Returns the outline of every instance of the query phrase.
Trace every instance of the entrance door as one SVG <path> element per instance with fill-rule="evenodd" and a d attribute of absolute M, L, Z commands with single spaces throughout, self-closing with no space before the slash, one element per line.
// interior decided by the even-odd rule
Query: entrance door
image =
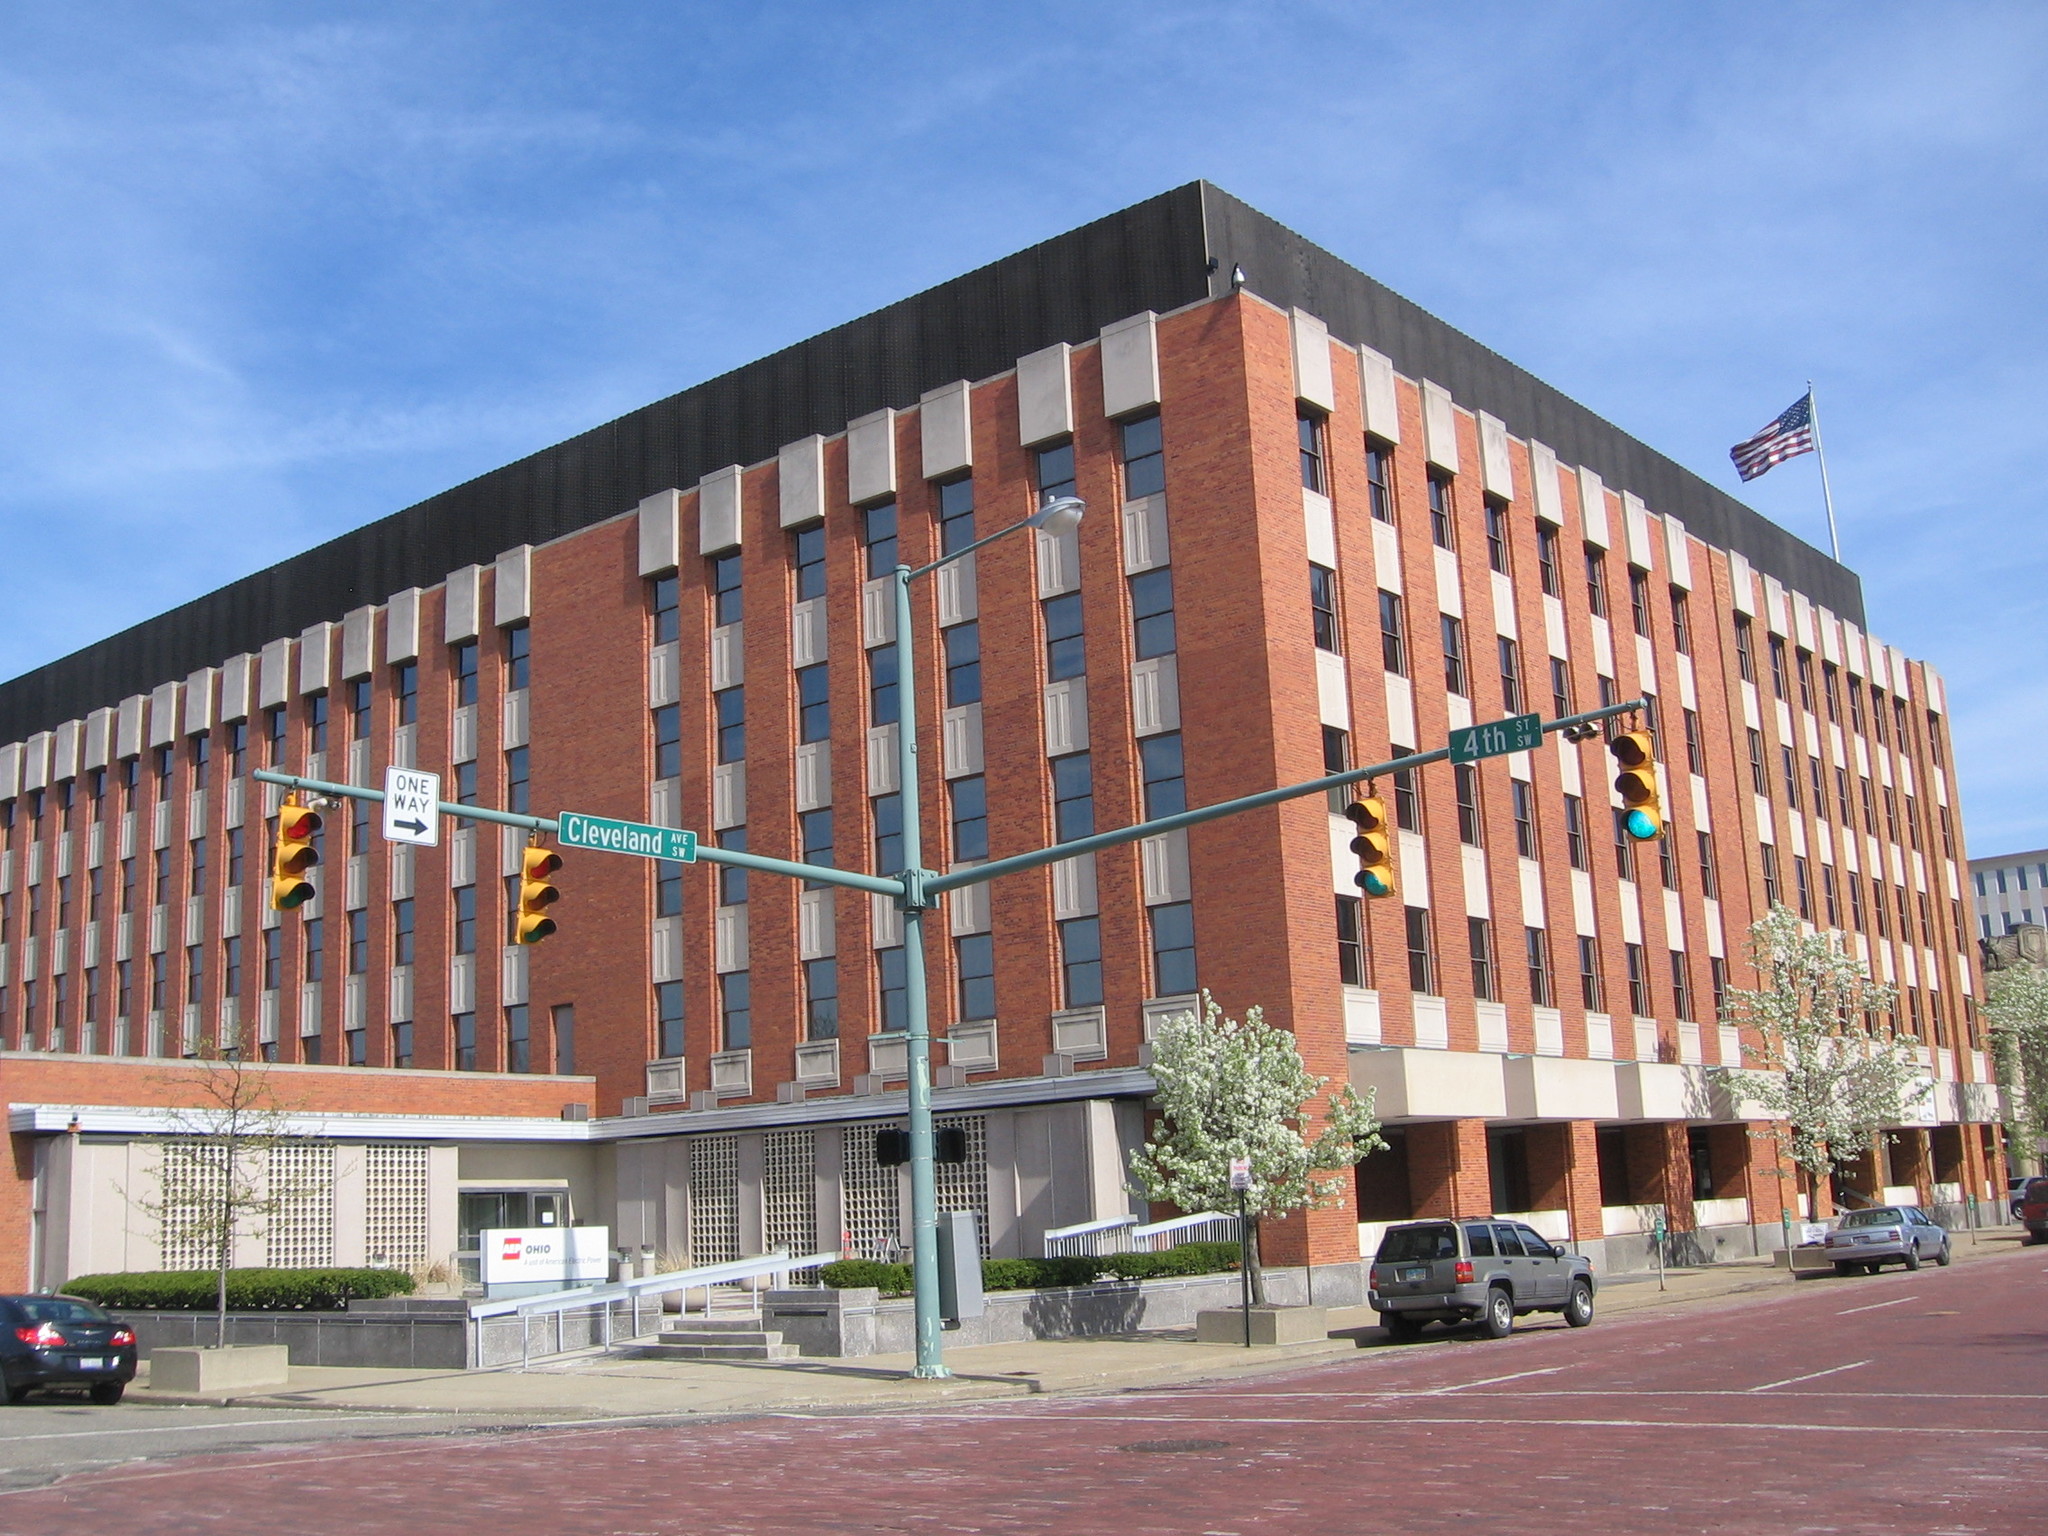
<path fill-rule="evenodd" d="M 568 1225 L 567 1198 L 565 1190 L 465 1190 L 460 1193 L 458 1218 L 459 1236 L 457 1261 L 464 1278 L 473 1282 L 480 1278 L 478 1236 L 483 1230 L 551 1227 Z"/>

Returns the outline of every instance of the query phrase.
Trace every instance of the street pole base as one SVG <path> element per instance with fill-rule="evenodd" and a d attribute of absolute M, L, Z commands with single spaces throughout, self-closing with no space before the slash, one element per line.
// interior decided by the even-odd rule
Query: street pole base
<path fill-rule="evenodd" d="M 911 1374 L 912 1378 L 931 1380 L 949 1379 L 954 1375 L 947 1367 L 941 1364 L 921 1365 L 914 1368 Z"/>

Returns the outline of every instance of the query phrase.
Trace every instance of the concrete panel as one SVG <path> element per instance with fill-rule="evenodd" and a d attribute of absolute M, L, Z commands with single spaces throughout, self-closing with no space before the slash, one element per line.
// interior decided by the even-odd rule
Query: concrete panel
<path fill-rule="evenodd" d="M 710 555 L 738 547 L 742 540 L 742 471 L 738 465 L 723 467 L 700 478 L 698 489 L 699 554 Z"/>
<path fill-rule="evenodd" d="M 1099 354 L 1102 373 L 1104 415 L 1113 418 L 1133 414 L 1158 405 L 1160 397 L 1156 315 L 1150 310 L 1106 326 L 1101 333 Z"/>
<path fill-rule="evenodd" d="M 115 737 L 115 756 L 122 759 L 138 756 L 143 749 L 144 724 L 147 700 L 142 695 L 134 695 L 123 699 L 117 709 Z"/>
<path fill-rule="evenodd" d="M 1516 494 L 1506 426 L 1500 419 L 1481 411 L 1477 415 L 1481 453 L 1482 486 L 1486 492 L 1506 500 L 1512 500 Z"/>
<path fill-rule="evenodd" d="M 846 433 L 847 449 L 848 500 L 857 506 L 895 497 L 898 489 L 896 453 L 895 410 L 884 408 L 850 423 Z"/>
<path fill-rule="evenodd" d="M 1387 1121 L 1504 1117 L 1508 1109 L 1502 1057 L 1496 1054 L 1395 1047 L 1351 1050 L 1349 1057 L 1349 1080 L 1356 1090 L 1375 1089 L 1377 1114 Z"/>
<path fill-rule="evenodd" d="M 471 564 L 449 574 L 445 582 L 443 642 L 452 645 L 477 638 L 479 630 L 481 567 Z"/>
<path fill-rule="evenodd" d="M 1715 1095 L 1708 1075 L 1703 1067 L 1637 1061 L 1618 1063 L 1615 1067 L 1619 1114 L 1621 1119 L 1664 1121 L 1712 1119 L 1715 1113 Z"/>
<path fill-rule="evenodd" d="M 1459 464 L 1456 431 L 1456 414 L 1450 394 L 1443 386 L 1425 380 L 1422 385 L 1425 449 L 1428 462 L 1454 474 L 1458 472 Z"/>
<path fill-rule="evenodd" d="M 377 610 L 374 606 L 362 606 L 348 612 L 342 621 L 341 676 L 344 680 L 364 678 L 372 672 L 374 663 L 374 639 Z"/>
<path fill-rule="evenodd" d="M 1532 439 L 1529 445 L 1533 503 L 1537 517 L 1560 527 L 1564 520 L 1563 504 L 1558 475 L 1558 462 L 1555 452 L 1547 445 Z"/>
<path fill-rule="evenodd" d="M 1290 312 L 1290 337 L 1296 395 L 1299 400 L 1324 413 L 1332 412 L 1335 404 L 1329 332 L 1323 320 L 1297 308 Z"/>
<path fill-rule="evenodd" d="M 298 693 L 308 695 L 324 691 L 330 686 L 336 649 L 335 638 L 336 624 L 321 621 L 301 632 L 297 678 Z"/>
<path fill-rule="evenodd" d="M 392 664 L 417 660 L 420 653 L 420 588 L 413 587 L 394 594 L 388 599 L 385 609 L 385 661 Z"/>
<path fill-rule="evenodd" d="M 778 456 L 779 524 L 786 529 L 821 519 L 825 513 L 823 454 L 823 437 L 814 433 L 779 449 Z"/>
<path fill-rule="evenodd" d="M 227 659 L 220 669 L 219 700 L 219 718 L 225 724 L 247 719 L 251 712 L 257 671 L 256 658 L 247 652 Z"/>
<path fill-rule="evenodd" d="M 921 396 L 919 416 L 923 475 L 925 479 L 942 479 L 972 467 L 973 459 L 970 385 L 964 380 L 939 387 Z"/>
<path fill-rule="evenodd" d="M 530 545 L 521 545 L 498 555 L 494 570 L 494 623 L 501 627 L 530 621 L 532 592 L 532 549 Z"/>
<path fill-rule="evenodd" d="M 76 777 L 79 771 L 84 727 L 83 721 L 74 720 L 61 723 L 51 734 L 52 782 L 62 782 Z M 65 872 L 60 858 L 60 873 Z"/>
<path fill-rule="evenodd" d="M 112 760 L 111 750 L 115 712 L 111 707 L 102 707 L 91 712 L 86 718 L 82 749 L 82 765 L 87 771 L 107 767 Z M 14 791 L 4 788 L 5 772 L 0 769 L 0 798 L 5 798 Z"/>
<path fill-rule="evenodd" d="M 1579 502 L 1583 538 L 1585 542 L 1603 550 L 1611 545 L 1603 484 L 1599 475 L 1585 466 L 1580 466 L 1577 471 Z"/>
<path fill-rule="evenodd" d="M 1358 351 L 1365 430 L 1386 442 L 1395 443 L 1401 441 L 1397 390 L 1393 365 L 1388 356 L 1362 345 Z"/>
<path fill-rule="evenodd" d="M 1517 1120 L 1611 1120 L 1619 1117 L 1619 1093 L 1614 1065 L 1606 1062 L 1547 1057 L 1510 1057 L 1505 1061 L 1506 1117 Z"/>
<path fill-rule="evenodd" d="M 682 493 L 677 488 L 668 488 L 641 499 L 637 508 L 638 530 L 638 572 L 643 576 L 661 575 L 676 569 L 679 564 L 680 540 L 680 505 Z"/>
<path fill-rule="evenodd" d="M 1072 434 L 1074 427 L 1071 375 L 1071 347 L 1063 341 L 1019 359 L 1017 367 L 1017 390 L 1020 442 L 1027 447 Z"/>
<path fill-rule="evenodd" d="M 179 701 L 180 684 L 173 682 L 159 685 L 150 696 L 149 719 L 149 745 L 154 746 L 170 745 L 177 737 L 180 728 Z"/>

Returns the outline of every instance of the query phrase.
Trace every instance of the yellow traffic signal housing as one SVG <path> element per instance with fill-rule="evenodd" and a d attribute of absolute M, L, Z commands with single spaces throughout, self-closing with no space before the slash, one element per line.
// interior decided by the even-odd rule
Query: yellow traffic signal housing
<path fill-rule="evenodd" d="M 1662 835 L 1664 823 L 1652 737 L 1648 731 L 1634 730 L 1617 735 L 1608 745 L 1620 771 L 1614 782 L 1626 813 L 1625 820 L 1628 835 L 1638 840 L 1652 840 Z"/>
<path fill-rule="evenodd" d="M 315 896 L 315 886 L 305 876 L 306 871 L 320 863 L 320 856 L 313 840 L 323 824 L 321 817 L 309 807 L 300 804 L 294 794 L 280 807 L 274 852 L 270 904 L 273 909 L 281 911 L 296 909 Z"/>
<path fill-rule="evenodd" d="M 1357 834 L 1350 843 L 1350 849 L 1359 858 L 1360 868 L 1354 879 L 1366 896 L 1374 898 L 1390 897 L 1398 894 L 1398 879 L 1394 863 L 1393 834 L 1383 799 L 1373 795 L 1350 803 L 1344 813 L 1357 829 Z"/>
<path fill-rule="evenodd" d="M 523 851 L 517 911 L 514 929 L 516 942 L 523 945 L 537 944 L 557 930 L 557 925 L 547 911 L 561 897 L 558 889 L 549 879 L 563 865 L 560 856 L 550 849 L 531 845 Z"/>

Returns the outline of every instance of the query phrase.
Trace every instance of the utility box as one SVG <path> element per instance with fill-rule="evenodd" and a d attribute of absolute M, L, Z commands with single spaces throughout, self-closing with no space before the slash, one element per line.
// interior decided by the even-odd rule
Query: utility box
<path fill-rule="evenodd" d="M 937 1233 L 941 1314 L 949 1325 L 956 1325 L 963 1319 L 981 1317 L 984 1311 L 978 1220 L 974 1211 L 945 1211 L 939 1213 Z"/>

